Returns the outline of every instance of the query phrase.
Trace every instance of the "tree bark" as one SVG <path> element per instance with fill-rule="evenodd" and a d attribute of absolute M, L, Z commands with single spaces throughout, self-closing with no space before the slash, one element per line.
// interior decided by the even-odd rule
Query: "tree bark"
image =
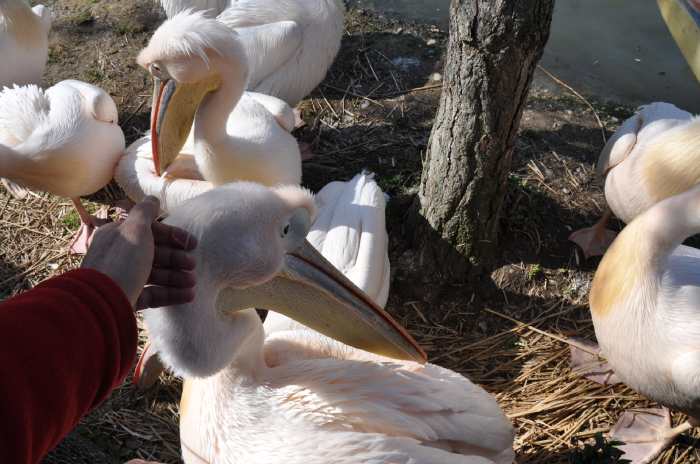
<path fill-rule="evenodd" d="M 535 69 L 548 39 L 554 0 L 452 0 L 450 15 L 450 34 L 441 100 L 424 161 L 420 189 L 413 211 L 414 242 L 418 249 L 422 274 L 450 281 L 468 281 L 480 274 L 492 263 L 496 247 L 500 211 L 504 200 L 514 146 L 523 109 Z"/>

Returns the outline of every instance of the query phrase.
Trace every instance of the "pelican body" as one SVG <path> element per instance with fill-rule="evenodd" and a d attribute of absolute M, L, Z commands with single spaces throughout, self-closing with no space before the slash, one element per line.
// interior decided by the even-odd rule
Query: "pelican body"
<path fill-rule="evenodd" d="M 178 156 L 190 156 L 194 163 L 193 169 L 205 180 L 217 185 L 236 180 L 249 180 L 269 185 L 301 183 L 301 157 L 297 142 L 290 133 L 294 126 L 293 110 L 283 101 L 267 95 L 244 92 L 248 74 L 247 59 L 236 33 L 214 19 L 208 18 L 201 12 L 183 12 L 162 24 L 154 34 L 149 44 L 139 55 L 138 62 L 154 76 L 154 88 L 150 140 L 155 173 L 159 176 L 167 171 Z M 136 143 L 136 147 L 144 148 L 144 143 Z"/>
<path fill-rule="evenodd" d="M 115 166 L 123 152 L 125 144 L 123 133 L 118 125 L 118 115 L 116 105 L 110 96 L 100 88 L 80 81 L 65 80 L 44 91 L 33 85 L 21 87 L 5 88 L 0 94 L 0 176 L 24 187 L 46 191 L 56 195 L 71 198 L 74 202 L 83 224 L 89 226 L 94 225 L 91 218 L 80 203 L 79 197 L 94 193 L 109 183 L 112 178 Z M 75 251 L 84 251 L 86 243 L 77 243 Z"/>
<path fill-rule="evenodd" d="M 423 362 L 425 355 L 405 331 L 326 260 L 305 239 L 315 215 L 312 197 L 297 187 L 266 188 L 258 184 L 234 183 L 205 192 L 173 211 L 167 221 L 197 235 L 200 245 L 197 249 L 198 290 L 194 302 L 179 307 L 147 310 L 144 315 L 151 336 L 166 364 L 186 379 L 181 402 L 181 440 L 185 463 L 215 462 L 278 463 L 427 463 L 511 464 L 513 431 L 492 397 L 460 375 Z M 278 312 L 302 324 L 264 328 L 253 306 Z"/>
<path fill-rule="evenodd" d="M 342 35 L 345 9 L 343 1 L 337 0 L 160 0 L 169 18 L 189 8 L 205 11 L 210 16 L 218 15 L 218 20 L 237 31 L 250 62 L 250 78 L 247 88 L 252 91 L 278 97 L 293 106 L 309 94 L 324 78 L 339 50 Z"/>
<path fill-rule="evenodd" d="M 700 168 L 696 166 L 700 160 L 700 120 L 695 118 L 689 113 L 667 103 L 654 103 L 643 107 L 630 119 L 626 120 L 609 141 L 601 154 L 596 170 L 605 180 L 605 194 L 606 200 L 613 213 L 627 224 L 651 206 L 664 199 L 687 190 L 700 180 Z"/>
<path fill-rule="evenodd" d="M 0 89 L 6 86 L 32 84 L 40 84 L 48 57 L 48 36 L 51 25 L 51 14 L 47 7 L 40 5 L 30 8 L 25 0 L 0 0 L 0 64 Z"/>
<path fill-rule="evenodd" d="M 570 239 L 579 244 L 587 256 L 602 254 L 614 237 L 614 233 L 604 230 L 611 212 L 627 224 L 653 205 L 664 199 L 687 190 L 700 181 L 700 158 L 698 150 L 700 146 L 700 120 L 671 104 L 657 102 L 642 107 L 638 113 L 625 121 L 607 143 L 601 153 L 596 168 L 599 178 L 603 179 L 605 196 L 609 210 L 596 225 L 573 233 Z"/>

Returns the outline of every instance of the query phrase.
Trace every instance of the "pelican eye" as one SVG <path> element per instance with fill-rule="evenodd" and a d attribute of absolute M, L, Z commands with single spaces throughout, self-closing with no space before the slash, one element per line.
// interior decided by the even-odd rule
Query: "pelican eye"
<path fill-rule="evenodd" d="M 148 69 L 149 71 L 153 76 L 163 80 L 167 79 L 168 77 L 167 73 L 163 71 L 162 67 L 157 63 L 151 63 Z"/>
<path fill-rule="evenodd" d="M 281 234 L 283 238 L 287 236 L 290 230 L 290 223 L 286 224 L 282 230 L 282 234 Z"/>

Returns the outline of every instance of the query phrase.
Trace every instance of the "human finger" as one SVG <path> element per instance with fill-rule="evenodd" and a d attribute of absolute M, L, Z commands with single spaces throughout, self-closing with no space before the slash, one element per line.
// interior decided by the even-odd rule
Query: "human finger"
<path fill-rule="evenodd" d="M 167 306 L 171 306 L 190 302 L 194 299 L 195 293 L 194 288 L 177 288 L 158 286 L 146 286 L 136 302 L 136 310 L 151 308 L 157 308 Z"/>
<path fill-rule="evenodd" d="M 179 270 L 154 268 L 151 273 L 148 280 L 148 284 L 170 287 L 181 288 L 189 288 L 194 287 L 196 282 L 194 274 L 190 272 Z"/>
<path fill-rule="evenodd" d="M 154 240 L 157 245 L 163 245 L 175 248 L 179 248 L 188 251 L 193 250 L 197 245 L 197 239 L 186 231 L 180 228 L 159 222 L 155 222 L 152 226 Z"/>
<path fill-rule="evenodd" d="M 195 269 L 196 262 L 193 256 L 184 251 L 164 246 L 156 246 L 153 264 L 154 268 L 168 269 L 191 270 Z"/>

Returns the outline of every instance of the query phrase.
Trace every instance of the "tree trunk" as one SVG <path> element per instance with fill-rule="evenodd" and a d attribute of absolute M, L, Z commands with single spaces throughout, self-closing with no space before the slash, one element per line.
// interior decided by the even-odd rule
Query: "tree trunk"
<path fill-rule="evenodd" d="M 492 262 L 496 246 L 500 211 L 504 200 L 514 146 L 522 113 L 534 72 L 548 38 L 554 0 L 452 0 L 450 15 L 450 34 L 441 100 L 424 161 L 420 190 L 413 211 L 414 244 L 418 247 L 422 274 L 450 281 L 467 281 L 483 272 Z"/>

